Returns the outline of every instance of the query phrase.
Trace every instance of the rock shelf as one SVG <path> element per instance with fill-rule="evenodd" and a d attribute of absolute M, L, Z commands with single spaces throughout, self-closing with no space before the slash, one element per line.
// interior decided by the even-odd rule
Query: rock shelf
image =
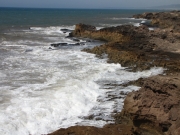
<path fill-rule="evenodd" d="M 123 66 L 129 67 L 129 70 L 138 71 L 150 68 L 156 66 L 164 67 L 166 70 L 164 75 L 159 75 L 144 79 L 142 79 L 128 83 L 141 86 L 140 90 L 129 93 L 125 98 L 123 110 L 115 115 L 115 124 L 106 125 L 102 128 L 83 126 L 75 126 L 64 129 L 59 129 L 50 135 L 124 135 L 180 135 L 180 61 L 180 11 L 170 11 L 168 12 L 150 13 L 146 13 L 139 15 L 134 15 L 133 18 L 143 18 L 151 20 L 151 25 L 157 28 L 153 30 L 149 30 L 148 26 L 142 24 L 139 28 L 131 25 L 127 25 L 105 28 L 98 30 L 93 26 L 82 24 L 77 24 L 75 30 L 69 35 L 75 37 L 82 37 L 96 39 L 106 41 L 106 43 L 100 46 L 95 47 L 91 49 L 84 49 L 83 51 L 96 54 L 100 58 L 103 54 L 107 54 L 108 58 L 108 62 L 115 63 L 119 63 Z"/>

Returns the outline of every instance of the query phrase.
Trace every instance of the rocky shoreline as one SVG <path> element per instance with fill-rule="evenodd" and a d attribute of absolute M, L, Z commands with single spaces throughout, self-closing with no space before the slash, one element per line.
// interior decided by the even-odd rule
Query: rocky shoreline
<path fill-rule="evenodd" d="M 106 125 L 102 128 L 83 126 L 75 126 L 64 129 L 60 129 L 49 135 L 125 135 L 180 135 L 180 59 L 180 11 L 168 11 L 170 12 L 150 13 L 146 13 L 139 15 L 134 15 L 133 18 L 143 18 L 152 20 L 150 26 L 156 28 L 153 30 L 149 30 L 149 25 L 143 24 L 139 27 L 136 27 L 131 25 L 127 25 L 105 28 L 98 30 L 93 26 L 82 24 L 77 24 L 75 30 L 69 35 L 73 37 L 80 37 L 96 39 L 105 41 L 108 43 L 89 49 L 84 49 L 83 51 L 96 54 L 99 58 L 100 57 L 107 53 L 109 63 L 119 63 L 123 66 L 129 67 L 129 70 L 138 71 L 149 69 L 154 66 L 163 67 L 166 69 L 165 74 L 143 79 L 142 78 L 138 80 L 125 85 L 134 84 L 142 87 L 140 90 L 129 93 L 125 98 L 123 110 L 115 115 L 115 124 Z"/>

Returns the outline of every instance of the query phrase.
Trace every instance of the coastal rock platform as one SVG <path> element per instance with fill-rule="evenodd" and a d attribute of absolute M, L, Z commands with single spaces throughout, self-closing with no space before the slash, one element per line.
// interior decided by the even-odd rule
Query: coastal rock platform
<path fill-rule="evenodd" d="M 82 24 L 77 24 L 75 30 L 69 36 L 82 37 L 96 39 L 106 41 L 106 43 L 100 46 L 97 46 L 91 49 L 84 49 L 83 51 L 96 54 L 100 58 L 106 53 L 108 57 L 108 62 L 113 63 L 119 63 L 133 71 L 141 71 L 155 66 L 159 67 L 163 67 L 166 69 L 164 75 L 159 75 L 144 79 L 141 79 L 128 83 L 141 86 L 140 90 L 131 92 L 125 98 L 123 110 L 115 115 L 115 123 L 113 124 L 106 125 L 102 128 L 83 126 L 75 126 L 64 129 L 60 129 L 49 135 L 179 135 L 180 133 L 180 61 L 180 20 L 180 11 L 169 11 L 171 12 L 149 13 L 145 13 L 141 15 L 135 15 L 134 18 L 143 18 L 152 20 L 152 25 L 158 28 L 151 30 L 146 26 L 144 25 L 137 27 L 131 25 L 127 25 L 105 28 L 98 30 L 93 26 Z"/>

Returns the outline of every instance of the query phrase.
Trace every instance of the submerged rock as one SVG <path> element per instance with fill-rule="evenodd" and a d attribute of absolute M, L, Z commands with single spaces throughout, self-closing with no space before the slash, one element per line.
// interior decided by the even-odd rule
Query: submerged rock
<path fill-rule="evenodd" d="M 70 43 L 72 44 L 64 43 L 56 43 L 50 45 L 54 47 L 67 46 L 73 46 L 86 45 L 82 42 L 77 42 L 79 43 Z M 51 48 L 51 47 L 50 46 L 50 48 Z"/>
<path fill-rule="evenodd" d="M 66 29 L 59 29 L 63 32 L 72 32 L 74 30 Z"/>
<path fill-rule="evenodd" d="M 69 44 L 67 43 L 54 43 L 50 45 L 54 47 L 63 46 L 67 46 Z"/>

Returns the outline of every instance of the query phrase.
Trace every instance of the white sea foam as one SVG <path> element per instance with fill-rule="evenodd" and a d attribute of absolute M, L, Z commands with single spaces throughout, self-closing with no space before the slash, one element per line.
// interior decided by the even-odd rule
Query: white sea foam
<path fill-rule="evenodd" d="M 97 30 L 100 30 L 101 29 L 105 27 L 96 27 Z"/>
<path fill-rule="evenodd" d="M 151 30 L 155 30 L 157 28 L 150 27 L 147 29 Z"/>
<path fill-rule="evenodd" d="M 140 23 L 134 23 L 130 22 L 131 24 L 137 27 L 141 26 Z"/>
<path fill-rule="evenodd" d="M 101 25 L 103 27 L 114 27 L 122 25 L 123 24 L 98 24 Z M 100 26 L 100 28 L 101 28 L 101 27 Z"/>
<path fill-rule="evenodd" d="M 139 21 L 143 20 L 147 20 L 148 19 L 138 18 L 118 18 L 114 17 L 110 19 L 115 20 L 141 20 Z"/>
<path fill-rule="evenodd" d="M 60 34 L 64 34 L 66 33 L 62 33 L 64 32 L 60 30 L 65 28 L 67 27 L 30 27 L 30 30 L 34 30 L 32 31 L 27 31 L 30 32 L 35 32 L 36 33 L 37 32 L 42 34 L 51 35 L 51 36 L 54 35 Z M 68 30 L 72 30 L 76 27 L 74 26 L 70 26 L 69 25 Z M 68 32 L 67 33 L 68 35 Z"/>
<path fill-rule="evenodd" d="M 119 111 L 122 109 L 123 105 L 124 96 L 120 94 L 122 92 L 127 93 L 140 88 L 135 86 L 122 87 L 120 84 L 137 79 L 141 77 L 146 77 L 158 74 L 163 72 L 162 68 L 155 67 L 149 70 L 135 73 L 127 71 L 119 64 L 112 64 L 106 63 L 106 59 L 99 59 L 95 57 L 95 55 L 79 51 L 83 48 L 94 43 L 88 43 L 84 46 L 72 47 L 53 49 L 48 49 L 50 46 L 49 42 L 58 42 L 57 40 L 69 43 L 77 43 L 74 41 L 70 41 L 70 39 L 65 38 L 66 34 L 58 31 L 61 29 L 66 27 L 52 27 L 44 28 L 38 27 L 36 28 L 31 28 L 28 32 L 24 30 L 24 36 L 15 40 L 17 42 L 9 41 L 3 41 L 2 47 L 10 51 L 8 56 L 0 55 L 1 60 L 0 65 L 0 79 L 2 80 L 0 83 L 0 133 L 4 135 L 9 135 L 13 134 L 18 135 L 29 135 L 46 134 L 56 130 L 59 128 L 72 126 L 77 124 L 82 125 L 91 125 L 101 127 L 108 122 L 113 122 L 113 118 L 111 116 L 112 111 L 115 110 Z M 123 96 L 110 101 L 110 95 L 119 96 Z M 91 121 L 85 118 L 90 115 L 94 115 L 94 117 Z M 118 84 L 116 88 L 107 84 Z M 43 40 L 41 39 L 42 35 L 46 35 L 47 38 Z M 39 34 L 39 40 L 35 40 Z M 57 39 L 58 32 L 60 37 Z M 31 37 L 32 38 L 24 39 L 27 37 Z M 50 35 L 55 32 L 57 34 Z M 17 48 L 10 48 L 14 46 Z M 38 44 L 36 46 L 32 44 Z"/>
<path fill-rule="evenodd" d="M 98 28 L 109 27 L 114 27 L 124 25 L 122 24 L 99 24 L 104 27 L 100 27 Z M 140 25 L 139 21 L 138 23 L 134 22 L 129 22 L 125 24 L 130 24 L 135 26 L 137 27 L 141 26 Z"/>
<path fill-rule="evenodd" d="M 141 21 L 142 24 L 146 23 L 146 21 Z"/>

